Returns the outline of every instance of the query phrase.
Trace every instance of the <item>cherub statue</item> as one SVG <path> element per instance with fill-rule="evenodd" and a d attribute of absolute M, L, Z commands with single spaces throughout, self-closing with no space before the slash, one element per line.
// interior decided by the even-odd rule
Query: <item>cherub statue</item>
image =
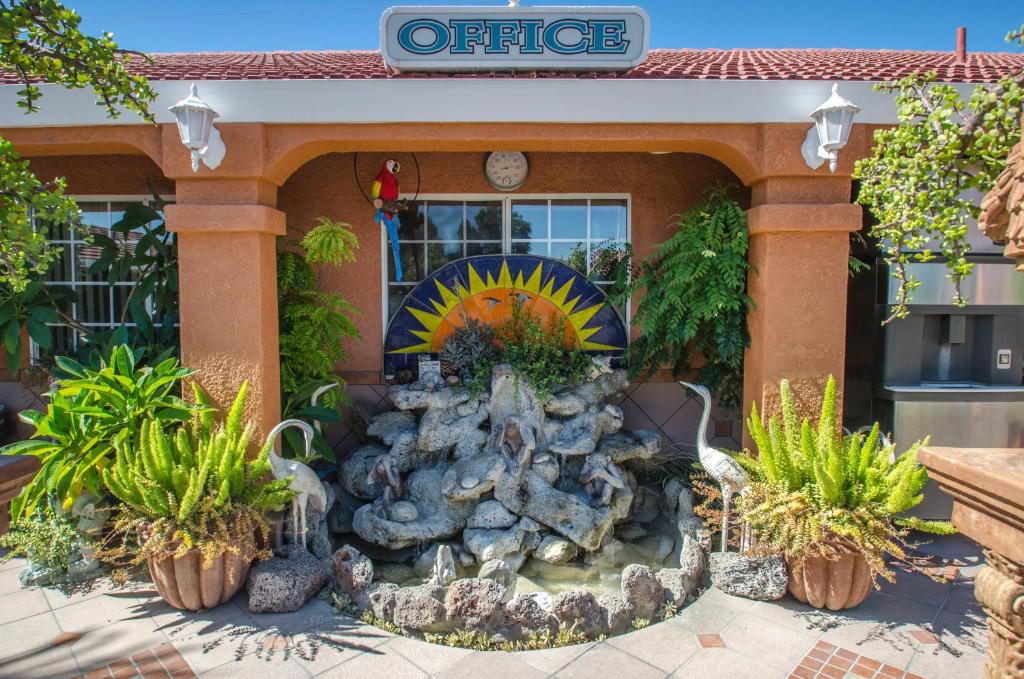
<path fill-rule="evenodd" d="M 507 469 L 514 474 L 523 473 L 531 467 L 533 451 L 536 447 L 536 439 L 532 428 L 519 416 L 513 415 L 506 418 L 497 441 L 498 448 L 505 461 Z"/>
<path fill-rule="evenodd" d="M 383 495 L 374 502 L 373 509 L 383 518 L 388 518 L 391 508 L 391 504 L 401 496 L 401 477 L 395 467 L 393 458 L 387 454 L 376 457 L 367 477 L 367 483 L 371 485 L 378 484 L 383 486 Z"/>
<path fill-rule="evenodd" d="M 581 470 L 577 480 L 581 483 L 591 500 L 592 505 L 601 507 L 610 505 L 614 490 L 621 490 L 625 488 L 625 483 L 621 474 L 617 467 L 607 454 L 601 453 L 592 453 L 587 459 Z"/>

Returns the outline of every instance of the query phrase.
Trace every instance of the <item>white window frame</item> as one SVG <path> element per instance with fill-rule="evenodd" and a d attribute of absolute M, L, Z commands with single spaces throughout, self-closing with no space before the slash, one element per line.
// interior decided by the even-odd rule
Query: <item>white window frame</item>
<path fill-rule="evenodd" d="M 45 281 L 44 286 L 59 286 L 68 287 L 76 293 L 75 298 L 71 303 L 71 317 L 77 320 L 77 290 L 83 287 L 95 287 L 106 286 L 108 290 L 110 309 L 114 309 L 114 287 L 129 287 L 134 284 L 127 282 L 116 282 L 112 285 L 105 281 L 77 281 L 78 267 L 76 252 L 76 245 L 82 241 L 78 240 L 57 240 L 49 241 L 64 248 L 62 255 L 70 257 L 71 281 Z M 143 203 L 149 205 L 155 200 L 153 194 L 101 194 L 93 195 L 78 194 L 70 196 L 77 202 L 86 203 L 108 203 L 109 214 L 109 203 Z M 112 329 L 112 324 L 77 321 L 85 327 L 99 329 Z M 39 346 L 30 337 L 30 356 L 33 361 L 37 361 L 40 356 Z M 159 195 L 161 201 L 174 202 L 174 196 Z M 77 350 L 78 340 L 74 338 L 75 330 L 69 329 L 73 333 L 72 349 Z M 62 327 L 63 323 L 47 323 L 51 327 Z M 128 322 L 124 326 L 135 327 L 136 323 Z M 151 303 L 147 298 L 147 309 Z"/>
<path fill-rule="evenodd" d="M 626 202 L 626 233 L 622 242 L 631 243 L 633 211 L 631 193 L 517 193 L 494 192 L 490 193 L 422 193 L 416 196 L 403 194 L 402 199 L 419 201 L 470 202 L 504 202 L 501 241 L 502 255 L 511 254 L 512 239 L 511 228 L 512 215 L 511 206 L 513 202 L 536 200 L 585 200 L 589 201 L 612 200 L 621 200 Z M 385 338 L 390 323 L 388 265 L 392 252 L 385 228 L 380 228 L 381 270 L 382 331 Z M 445 241 L 428 239 L 425 224 L 423 240 L 401 241 L 415 243 L 449 243 L 496 242 L 491 240 L 479 241 Z M 579 239 L 557 239 L 545 237 L 531 240 L 553 243 L 579 243 Z M 627 300 L 623 321 L 628 335 L 631 317 L 631 301 Z M 591 218 L 588 201 L 586 242 L 591 243 Z M 548 224 L 551 219 L 549 203 Z M 527 239 L 515 239 L 521 243 Z"/>

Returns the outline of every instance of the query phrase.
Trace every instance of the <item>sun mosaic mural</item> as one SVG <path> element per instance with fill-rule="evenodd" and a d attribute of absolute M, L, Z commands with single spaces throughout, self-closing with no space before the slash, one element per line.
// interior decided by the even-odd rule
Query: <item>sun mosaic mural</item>
<path fill-rule="evenodd" d="M 614 356 L 621 355 L 627 341 L 625 326 L 616 312 L 607 304 L 604 292 L 579 272 L 558 260 L 540 256 L 512 254 L 469 257 L 448 264 L 418 284 L 405 299 L 389 325 L 384 350 L 385 373 L 389 376 L 416 365 L 421 354 L 437 354 L 448 337 L 470 317 L 497 328 L 511 317 L 514 306 L 518 303 L 539 317 L 546 324 L 556 321 L 565 327 L 568 340 L 585 351 Z"/>

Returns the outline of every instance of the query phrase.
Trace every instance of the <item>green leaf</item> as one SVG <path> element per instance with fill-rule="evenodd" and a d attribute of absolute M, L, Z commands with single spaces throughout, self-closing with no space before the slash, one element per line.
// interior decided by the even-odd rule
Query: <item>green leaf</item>
<path fill-rule="evenodd" d="M 34 316 L 29 316 L 25 322 L 26 328 L 31 338 L 43 349 L 49 349 L 52 341 L 52 334 L 50 328 L 46 324 L 39 321 Z"/>

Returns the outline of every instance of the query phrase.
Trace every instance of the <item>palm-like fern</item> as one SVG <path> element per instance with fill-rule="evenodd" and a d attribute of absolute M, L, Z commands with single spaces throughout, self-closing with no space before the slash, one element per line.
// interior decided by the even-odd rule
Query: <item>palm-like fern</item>
<path fill-rule="evenodd" d="M 917 464 L 916 452 L 928 440 L 916 442 L 906 453 L 896 456 L 894 445 L 883 445 L 877 422 L 867 434 L 842 435 L 838 425 L 835 380 L 830 376 L 825 390 L 821 413 L 815 426 L 807 419 L 798 422 L 793 397 L 787 380 L 781 383 L 781 418 L 772 416 L 765 427 L 754 404 L 747 426 L 758 450 L 758 457 L 742 456 L 738 459 L 752 477 L 751 488 L 740 501 L 740 515 L 755 530 L 763 546 L 778 551 L 797 561 L 807 556 L 831 556 L 838 549 L 852 549 L 865 555 L 874 574 L 892 578 L 883 560 L 887 553 L 904 558 L 903 538 L 907 527 L 941 534 L 954 531 L 949 523 L 895 517 L 921 503 L 928 470 Z"/>
<path fill-rule="evenodd" d="M 253 430 L 252 423 L 242 426 L 242 415 L 247 389 L 243 383 L 222 425 L 214 429 L 214 416 L 208 412 L 170 433 L 159 420 L 149 420 L 142 425 L 138 445 L 119 448 L 114 464 L 102 473 L 107 487 L 125 506 L 123 526 L 145 524 L 148 537 L 142 546 L 142 558 L 172 552 L 180 555 L 197 545 L 209 562 L 225 551 L 255 550 L 254 536 L 256 532 L 267 533 L 265 514 L 280 509 L 291 497 L 289 479 L 277 480 L 270 475 L 267 446 L 251 460 L 247 454 Z M 198 391 L 198 400 L 205 401 L 205 395 Z"/>

